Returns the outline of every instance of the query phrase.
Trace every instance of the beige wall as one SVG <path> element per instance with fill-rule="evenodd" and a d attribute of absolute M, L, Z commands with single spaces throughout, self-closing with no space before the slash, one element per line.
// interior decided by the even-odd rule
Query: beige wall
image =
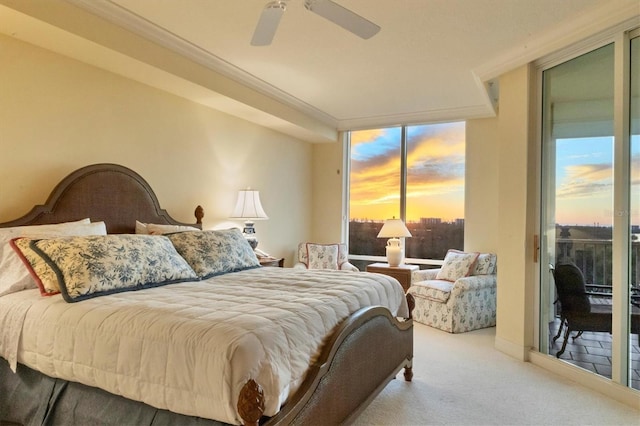
<path fill-rule="evenodd" d="M 498 118 L 493 118 L 468 120 L 466 124 L 465 181 L 465 236 L 464 246 L 466 251 L 497 252 L 499 239 L 498 234 L 499 193 L 497 189 L 499 181 L 499 147 Z"/>
<path fill-rule="evenodd" d="M 532 238 L 528 221 L 529 179 L 529 85 L 530 73 L 529 68 L 525 66 L 503 75 L 500 79 L 500 112 L 498 121 L 499 143 L 499 178 L 498 251 L 500 266 L 498 272 L 498 301 L 496 339 L 498 347 L 522 359 L 526 359 L 528 350 L 532 343 L 533 321 L 531 315 L 534 302 L 529 291 L 532 285 L 531 272 L 533 267 Z"/>
<path fill-rule="evenodd" d="M 342 242 L 341 233 L 343 224 L 342 209 L 342 191 L 344 176 L 343 163 L 344 149 L 343 142 L 330 144 L 316 144 L 313 148 L 313 189 L 312 230 L 311 236 L 312 241 L 320 243 Z"/>
<path fill-rule="evenodd" d="M 132 168 L 147 179 L 156 192 L 162 207 L 178 220 L 192 222 L 194 206 L 201 204 L 205 211 L 205 228 L 241 225 L 227 220 L 235 201 L 237 190 L 249 186 L 260 190 L 263 206 L 271 219 L 256 223 L 261 248 L 277 256 L 285 256 L 291 265 L 296 242 L 309 238 L 311 231 L 312 169 L 312 145 L 230 116 L 170 94 L 5 36 L 0 36 L 1 63 L 0 72 L 0 221 L 7 221 L 25 213 L 35 204 L 43 203 L 55 184 L 73 170 L 92 163 L 113 162 Z"/>

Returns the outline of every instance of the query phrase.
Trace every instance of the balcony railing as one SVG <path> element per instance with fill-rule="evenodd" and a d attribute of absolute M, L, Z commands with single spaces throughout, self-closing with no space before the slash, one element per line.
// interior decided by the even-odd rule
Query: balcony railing
<path fill-rule="evenodd" d="M 560 238 L 556 242 L 556 251 L 557 259 L 570 258 L 581 270 L 585 278 L 586 283 L 601 286 L 612 286 L 612 244 L 611 240 L 598 239 L 582 239 Z M 640 284 L 638 280 L 640 276 L 640 242 L 636 241 L 632 241 L 630 254 L 631 270 L 630 288 L 632 296 L 640 294 Z"/>

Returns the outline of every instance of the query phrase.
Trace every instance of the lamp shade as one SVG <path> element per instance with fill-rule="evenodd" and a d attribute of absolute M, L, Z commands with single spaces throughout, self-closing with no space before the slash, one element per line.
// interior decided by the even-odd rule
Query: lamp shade
<path fill-rule="evenodd" d="M 377 236 L 379 238 L 389 238 L 386 247 L 386 254 L 388 263 L 390 267 L 397 267 L 402 264 L 404 257 L 404 251 L 403 246 L 399 238 L 404 237 L 411 237 L 411 234 L 401 219 L 392 218 L 385 221 Z"/>
<path fill-rule="evenodd" d="M 411 237 L 411 234 L 401 219 L 392 218 L 385 221 L 377 236 L 379 238 L 390 238 Z"/>
<path fill-rule="evenodd" d="M 239 191 L 236 205 L 229 219 L 245 219 L 258 220 L 269 219 L 263 208 L 260 201 L 259 191 L 248 189 Z"/>

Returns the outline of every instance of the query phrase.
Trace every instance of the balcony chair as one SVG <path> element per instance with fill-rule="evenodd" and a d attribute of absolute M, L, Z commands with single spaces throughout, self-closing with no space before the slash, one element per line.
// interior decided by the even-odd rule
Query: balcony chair
<path fill-rule="evenodd" d="M 323 244 L 307 242 L 303 242 L 298 245 L 298 261 L 294 264 L 293 268 L 310 269 L 328 269 L 348 271 L 360 271 L 357 267 L 348 262 L 348 252 L 346 244 L 339 243 L 329 244 Z"/>
<path fill-rule="evenodd" d="M 564 340 L 561 348 L 555 355 L 559 358 L 564 352 L 571 332 L 576 331 L 576 335 L 571 338 L 574 340 L 581 336 L 584 331 L 612 333 L 612 304 L 596 303 L 589 297 L 607 297 L 607 293 L 588 291 L 590 287 L 602 289 L 607 286 L 591 286 L 586 284 L 581 270 L 574 263 L 563 263 L 555 266 L 552 270 L 560 306 L 560 326 L 557 334 L 553 339 L 553 344 L 559 338 L 564 326 Z M 634 305 L 630 307 L 631 322 L 631 334 L 640 334 L 640 308 Z"/>
<path fill-rule="evenodd" d="M 496 326 L 497 258 L 494 253 L 466 253 L 455 250 L 449 250 L 441 268 L 415 271 L 412 275 L 412 284 L 408 291 L 415 298 L 415 308 L 413 312 L 414 321 L 451 333 L 460 333 L 482 328 Z"/>

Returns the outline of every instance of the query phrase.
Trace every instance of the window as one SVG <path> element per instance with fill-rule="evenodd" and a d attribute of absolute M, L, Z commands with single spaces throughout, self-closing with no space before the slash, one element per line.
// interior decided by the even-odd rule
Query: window
<path fill-rule="evenodd" d="M 405 254 L 407 262 L 428 264 L 424 259 L 442 259 L 449 248 L 463 249 L 464 239 L 464 200 L 465 122 L 395 127 L 350 132 L 349 235 L 349 250 L 356 264 L 363 269 L 365 263 L 383 260 L 374 256 L 385 256 L 386 239 L 378 239 L 377 235 L 385 220 L 394 217 L 403 219 L 413 236 L 405 241 Z"/>

